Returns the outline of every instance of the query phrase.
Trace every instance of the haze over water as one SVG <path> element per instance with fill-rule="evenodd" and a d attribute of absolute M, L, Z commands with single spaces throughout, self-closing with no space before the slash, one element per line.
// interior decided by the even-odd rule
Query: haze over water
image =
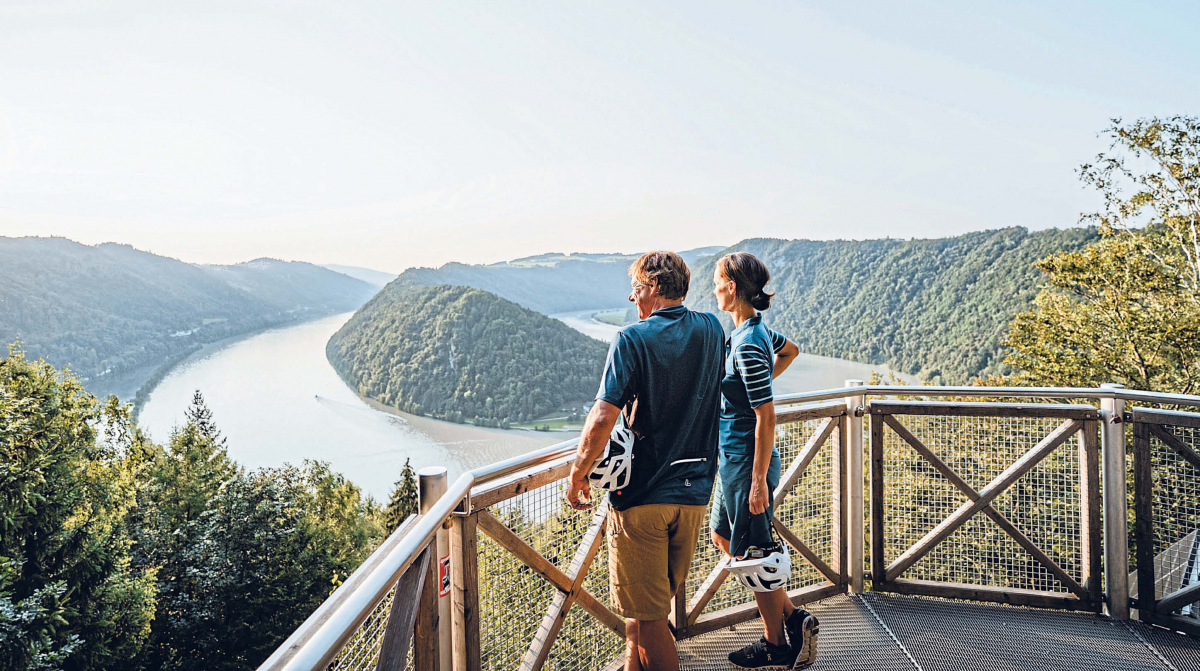
<path fill-rule="evenodd" d="M 344 383 L 325 358 L 325 343 L 352 315 L 345 313 L 290 327 L 264 332 L 219 348 L 203 351 L 172 370 L 150 395 L 138 419 L 156 442 L 166 442 L 173 428 L 181 424 L 195 389 L 202 392 L 233 458 L 248 468 L 277 467 L 287 463 L 299 465 L 306 459 L 329 461 L 332 467 L 378 499 L 385 500 L 406 459 L 411 459 L 414 468 L 438 465 L 447 466 L 451 479 L 467 470 L 574 437 L 575 433 L 488 429 L 455 424 L 400 413 L 390 414 L 372 408 Z M 846 378 L 867 378 L 877 366 L 805 354 L 776 382 L 777 394 L 841 386 Z M 554 316 L 592 337 L 609 340 L 618 327 L 591 320 L 597 309 Z"/>

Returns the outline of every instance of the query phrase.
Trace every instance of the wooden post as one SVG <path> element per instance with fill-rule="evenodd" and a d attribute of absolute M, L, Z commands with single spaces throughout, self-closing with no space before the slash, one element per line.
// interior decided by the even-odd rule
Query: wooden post
<path fill-rule="evenodd" d="M 429 556 L 429 566 L 417 610 L 414 655 L 414 666 L 417 671 L 442 671 L 442 659 L 449 650 L 443 650 L 441 630 L 449 631 L 449 618 L 441 619 L 438 594 L 440 589 L 438 558 L 443 555 L 435 539 L 426 551 Z M 418 470 L 418 505 L 422 515 L 428 514 L 432 507 L 447 492 L 448 480 L 447 468 L 441 467 L 427 467 Z"/>
<path fill-rule="evenodd" d="M 1124 620 L 1129 618 L 1127 512 L 1126 446 L 1125 442 L 1124 401 L 1119 399 L 1101 399 L 1104 522 L 1105 588 L 1108 614 L 1115 619 Z M 1122 389 L 1122 384 L 1103 384 L 1102 389 Z"/>
<path fill-rule="evenodd" d="M 1101 528 L 1102 524 L 1102 512 L 1099 473 L 1098 437 L 1099 425 L 1098 421 L 1085 421 L 1083 430 L 1078 434 L 1078 464 L 1080 475 L 1079 489 L 1080 501 L 1081 555 L 1082 584 L 1091 601 L 1098 604 L 1102 601 L 1101 562 L 1103 551 Z"/>
<path fill-rule="evenodd" d="M 856 594 L 863 593 L 864 555 L 864 496 L 862 418 L 866 408 L 866 395 L 857 395 L 846 398 L 848 425 L 849 429 L 847 462 L 848 496 L 846 537 L 847 541 L 847 556 L 850 591 Z M 846 380 L 846 387 L 858 387 L 866 384 L 862 380 Z"/>
<path fill-rule="evenodd" d="M 440 671 L 441 648 L 438 632 L 440 624 L 437 608 L 438 594 L 437 564 L 434 543 L 425 550 L 427 567 L 422 590 L 419 596 L 416 608 L 413 661 L 415 671 Z M 392 604 L 394 612 L 400 602 L 397 594 Z M 400 666 L 393 667 L 400 670 L 406 660 L 400 659 Z M 440 628 L 448 630 L 449 626 Z"/>
<path fill-rule="evenodd" d="M 481 671 L 478 582 L 477 515 L 453 516 L 450 536 L 451 556 L 451 606 L 453 661 L 453 671 Z"/>
<path fill-rule="evenodd" d="M 871 483 L 871 518 L 870 522 L 871 542 L 872 585 L 876 588 L 886 582 L 884 507 L 884 416 L 872 414 L 870 420 L 870 442 L 869 447 L 871 463 L 870 471 Z"/>
<path fill-rule="evenodd" d="M 1152 482 L 1152 467 L 1149 430 L 1145 423 L 1135 422 L 1133 426 L 1134 441 L 1135 517 L 1135 549 L 1137 554 L 1138 610 L 1140 619 L 1149 621 L 1156 610 L 1156 598 L 1153 535 Z"/>
<path fill-rule="evenodd" d="M 830 513 L 831 569 L 839 575 L 838 583 L 845 585 L 848 581 L 845 534 L 847 520 L 846 509 L 846 485 L 847 481 L 846 470 L 846 459 L 848 424 L 847 415 L 843 415 L 838 419 L 837 444 L 830 446 L 831 454 L 831 509 Z"/>
<path fill-rule="evenodd" d="M 414 625 L 422 604 L 421 596 L 432 553 L 427 545 L 421 552 L 416 562 L 397 580 L 376 666 L 374 671 L 401 671 L 405 668 L 409 646 L 415 631 L 419 632 L 422 628 Z"/>

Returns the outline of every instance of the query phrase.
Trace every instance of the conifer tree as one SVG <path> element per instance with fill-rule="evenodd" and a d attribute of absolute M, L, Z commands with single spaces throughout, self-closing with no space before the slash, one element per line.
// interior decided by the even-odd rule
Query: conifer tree
<path fill-rule="evenodd" d="M 411 466 L 411 460 L 407 458 L 399 479 L 395 485 L 386 511 L 387 515 L 386 522 L 389 533 L 396 530 L 403 521 L 418 511 L 418 493 L 415 473 Z"/>

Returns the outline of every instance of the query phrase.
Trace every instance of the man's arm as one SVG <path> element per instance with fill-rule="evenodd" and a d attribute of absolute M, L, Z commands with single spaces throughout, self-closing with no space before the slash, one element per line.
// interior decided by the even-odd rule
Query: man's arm
<path fill-rule="evenodd" d="M 591 507 L 591 500 L 590 484 L 587 478 L 595 463 L 602 455 L 621 411 L 616 405 L 597 399 L 586 419 L 577 450 L 576 458 L 571 470 L 567 498 L 575 510 L 585 510 Z"/>

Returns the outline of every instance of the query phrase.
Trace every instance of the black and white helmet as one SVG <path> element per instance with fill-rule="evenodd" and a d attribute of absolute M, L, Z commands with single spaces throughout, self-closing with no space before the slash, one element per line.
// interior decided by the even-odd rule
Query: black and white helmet
<path fill-rule="evenodd" d="M 590 485 L 600 489 L 613 491 L 625 488 L 630 483 L 634 438 L 633 432 L 625 426 L 623 417 L 618 420 L 611 433 L 604 452 L 594 466 L 589 476 Z"/>
<path fill-rule="evenodd" d="M 775 543 L 765 548 L 750 547 L 744 557 L 732 559 L 726 568 L 732 574 L 743 584 L 755 592 L 769 592 L 786 586 L 791 576 L 791 567 L 790 554 L 786 545 L 782 543 Z"/>

